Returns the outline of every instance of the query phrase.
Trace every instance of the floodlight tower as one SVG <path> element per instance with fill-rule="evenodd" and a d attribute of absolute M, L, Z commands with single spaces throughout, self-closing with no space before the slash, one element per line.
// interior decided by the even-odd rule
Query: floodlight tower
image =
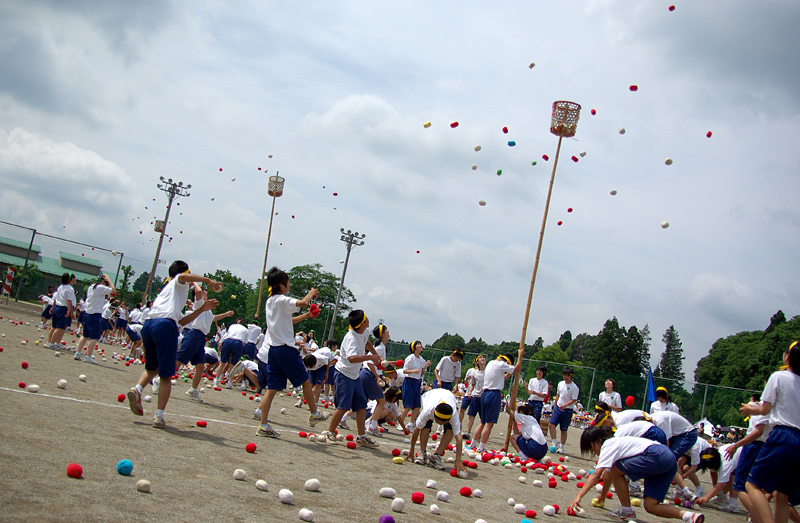
<path fill-rule="evenodd" d="M 363 246 L 365 242 L 364 243 L 365 234 L 361 234 L 350 230 L 345 231 L 343 228 L 340 228 L 341 235 L 340 240 L 346 244 L 347 253 L 344 263 L 343 271 L 332 316 L 331 324 L 328 331 L 327 340 L 332 338 L 337 317 L 337 313 L 349 260 L 350 253 L 353 246 Z"/>

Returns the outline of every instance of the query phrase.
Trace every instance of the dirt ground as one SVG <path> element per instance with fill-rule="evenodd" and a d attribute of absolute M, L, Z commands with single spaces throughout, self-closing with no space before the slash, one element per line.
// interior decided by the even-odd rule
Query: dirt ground
<path fill-rule="evenodd" d="M 298 510 L 306 507 L 314 512 L 316 522 L 377 522 L 382 514 L 390 514 L 399 522 L 473 522 L 480 518 L 489 522 L 520 522 L 525 516 L 516 514 L 506 501 L 511 498 L 538 512 L 537 520 L 571 520 L 564 510 L 577 491 L 574 481 L 559 484 L 556 489 L 533 487 L 534 474 L 525 485 L 518 481 L 521 472 L 481 463 L 468 479 L 451 478 L 447 472 L 407 463 L 397 465 L 391 461 L 392 448 L 407 449 L 403 434 L 393 431 L 381 438 L 379 450 L 349 450 L 342 444 L 329 446 L 298 437 L 299 430 L 320 433 L 325 427 L 308 428 L 308 410 L 295 408 L 291 397 L 276 397 L 270 417 L 282 436 L 279 440 L 255 437 L 257 423 L 252 415 L 257 403 L 235 390 L 216 391 L 205 383 L 204 404 L 193 403 L 185 394 L 189 384 L 179 380 L 166 411 L 167 429 L 159 430 L 150 426 L 156 403 L 145 403 L 145 416 L 137 417 L 117 397 L 131 389 L 143 368 L 109 361 L 97 366 L 74 360 L 71 353 L 54 351 L 34 343 L 47 333 L 36 329 L 39 309 L 12 304 L 0 306 L 0 414 L 3 423 L 0 432 L 0 521 L 54 521 L 77 520 L 108 521 L 147 521 L 165 517 L 173 521 L 299 521 Z M 591 469 L 594 462 L 581 458 L 578 450 L 579 430 L 571 429 L 567 446 L 570 470 Z M 616 499 L 607 501 L 605 509 L 592 508 L 589 495 L 583 501 L 589 521 L 610 521 L 605 514 L 619 507 Z M 378 496 L 380 487 L 393 487 L 406 502 L 403 513 L 392 513 L 390 500 Z M 744 515 L 733 516 L 708 507 L 703 510 L 709 523 L 744 520 Z M 436 501 L 436 491 L 425 487 L 430 478 L 451 495 L 449 502 Z M 121 459 L 130 459 L 135 466 L 130 477 L 117 474 L 116 465 Z M 82 480 L 70 479 L 65 468 L 74 461 L 84 469 Z M 281 504 L 277 495 L 283 487 L 294 492 L 294 505 Z M 563 509 L 553 518 L 543 515 L 542 505 L 558 503 Z M 323 486 L 319 492 L 304 491 L 304 481 L 317 477 Z M 459 496 L 461 486 L 482 490 L 483 498 Z M 502 429 L 495 428 L 489 447 L 499 449 L 503 442 Z M 150 494 L 138 493 L 135 484 L 145 478 L 153 485 Z M 39 393 L 28 392 L 17 385 L 22 381 L 42 387 Z M 426 496 L 421 505 L 411 503 L 411 494 L 417 490 Z M 638 508 L 639 521 L 662 521 Z M 245 481 L 234 480 L 233 471 L 240 467 L 248 473 Z M 253 486 L 258 478 L 267 481 L 269 491 L 263 492 Z M 253 455 L 244 450 L 250 441 L 259 447 Z M 432 515 L 429 510 L 434 503 L 440 507 L 442 515 Z M 60 378 L 69 381 L 66 390 L 55 387 Z M 120 347 L 102 345 L 108 355 Z M 207 428 L 196 427 L 197 420 L 208 420 Z M 76 338 L 67 334 L 64 339 L 71 345 Z M 503 416 L 498 427 L 505 427 L 508 419 Z M 707 477 L 702 477 L 707 491 L 711 488 Z M 85 383 L 77 377 L 86 374 Z"/>

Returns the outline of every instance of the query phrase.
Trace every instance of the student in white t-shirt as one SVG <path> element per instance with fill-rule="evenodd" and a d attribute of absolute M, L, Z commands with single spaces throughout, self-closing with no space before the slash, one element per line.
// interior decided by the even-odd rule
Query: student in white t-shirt
<path fill-rule="evenodd" d="M 533 408 L 533 415 L 537 422 L 541 419 L 544 403 L 549 397 L 549 393 L 550 385 L 548 381 L 544 379 L 547 372 L 547 366 L 541 365 L 536 368 L 536 377 L 529 380 L 527 387 L 529 395 L 527 403 Z"/>
<path fill-rule="evenodd" d="M 397 427 L 407 434 L 411 432 L 421 407 L 422 383 L 422 378 L 426 369 L 430 366 L 430 360 L 424 360 L 421 356 L 423 349 L 421 341 L 415 341 L 410 344 L 409 349 L 411 353 L 405 360 L 402 370 L 398 371 L 404 374 L 403 384 L 402 382 L 403 409 L 400 420 L 405 421 L 409 412 L 411 412 L 411 420 L 403 427 Z"/>
<path fill-rule="evenodd" d="M 53 299 L 52 327 L 48 337 L 48 347 L 54 349 L 60 349 L 62 339 L 66 330 L 70 327 L 75 314 L 74 308 L 77 304 L 75 293 L 73 286 L 77 280 L 74 274 L 64 273 L 61 279 L 62 283 L 55 292 Z"/>
<path fill-rule="evenodd" d="M 714 459 L 713 463 L 708 457 L 703 464 L 708 468 L 717 473 L 712 489 L 706 494 L 696 500 L 697 505 L 703 505 L 716 496 L 720 503 L 718 510 L 725 512 L 730 512 L 734 513 L 738 511 L 738 503 L 737 505 L 738 492 L 732 489 L 738 464 L 740 459 L 741 452 L 741 448 L 736 448 L 730 456 L 727 451 L 733 444 L 723 446 L 718 449 L 712 449 L 706 450 L 706 456 L 711 455 Z M 714 455 L 711 450 L 716 451 Z"/>
<path fill-rule="evenodd" d="M 370 361 L 364 361 L 359 374 L 359 380 L 361 383 L 368 401 L 376 401 L 376 407 L 367 421 L 366 432 L 372 436 L 382 437 L 378 424 L 378 411 L 382 411 L 384 400 L 385 402 L 383 387 L 385 384 L 382 378 L 382 370 L 380 363 L 376 364 Z M 380 324 L 373 329 L 373 335 L 376 340 L 376 344 L 373 349 L 383 363 L 386 358 L 386 343 L 389 339 L 389 331 L 385 324 Z"/>
<path fill-rule="evenodd" d="M 521 454 L 520 459 L 526 459 L 530 458 L 538 460 L 545 456 L 548 450 L 546 439 L 539 422 L 534 416 L 534 409 L 528 404 L 520 404 L 515 415 L 508 404 L 506 411 L 512 419 L 512 432 L 516 437 L 512 437 L 510 441 L 513 447 Z"/>
<path fill-rule="evenodd" d="M 368 448 L 378 448 L 378 444 L 367 435 L 365 426 L 367 399 L 361 382 L 359 378 L 362 368 L 362 363 L 370 361 L 377 365 L 381 362 L 380 356 L 376 354 L 369 339 L 369 319 L 362 309 L 351 311 L 348 315 L 348 320 L 350 327 L 341 344 L 341 354 L 336 364 L 337 371 L 334 400 L 336 407 L 334 414 L 331 418 L 328 430 L 321 433 L 329 443 L 338 443 L 334 431 L 347 411 L 353 411 L 355 415 L 357 432 L 356 445 Z"/>
<path fill-rule="evenodd" d="M 772 514 L 764 492 L 776 492 L 775 499 L 775 521 L 787 521 L 789 513 L 789 497 L 797 494 L 800 440 L 800 381 L 800 344 L 796 340 L 788 345 L 783 357 L 784 369 L 773 373 L 769 378 L 762 394 L 762 405 L 742 404 L 741 411 L 743 415 L 768 415 L 771 430 L 751 470 L 746 489 L 755 510 L 761 520 L 768 521 Z"/>
<path fill-rule="evenodd" d="M 450 390 L 443 388 L 437 388 L 423 394 L 421 410 L 416 420 L 411 438 L 409 452 L 406 460 L 422 465 L 426 465 L 438 470 L 444 470 L 445 466 L 441 458 L 451 441 L 455 437 L 455 471 L 466 473 L 461 457 L 463 448 L 460 422 L 457 415 L 457 401 L 454 395 Z M 428 438 L 435 422 L 444 429 L 438 445 L 433 454 L 428 454 Z M 418 437 L 420 445 L 420 454 L 415 456 L 415 448 Z"/>
<path fill-rule="evenodd" d="M 567 439 L 567 432 L 572 421 L 573 407 L 579 398 L 579 389 L 573 381 L 573 369 L 570 367 L 564 367 L 562 374 L 563 380 L 559 382 L 557 387 L 556 404 L 551 415 L 549 422 L 549 431 L 552 442 L 552 447 L 555 447 L 557 453 L 563 453 L 565 444 Z M 560 443 L 556 440 L 556 428 L 557 424 L 561 430 Z"/>
<path fill-rule="evenodd" d="M 366 415 L 368 418 L 376 414 L 379 426 L 385 423 L 394 425 L 400 415 L 400 410 L 398 404 L 402 396 L 400 388 L 395 386 L 389 386 L 384 393 L 384 404 L 378 409 L 377 401 L 373 400 L 367 403 Z"/>
<path fill-rule="evenodd" d="M 309 373 L 309 378 L 313 387 L 314 399 L 318 403 L 322 387 L 328 377 L 331 367 L 336 361 L 332 351 L 327 347 L 316 349 L 314 352 L 303 357 L 304 364 Z"/>
<path fill-rule="evenodd" d="M 41 314 L 42 321 L 40 326 L 44 329 L 47 325 L 47 322 L 52 318 L 53 296 L 55 289 L 53 286 L 49 286 L 47 294 L 39 296 L 39 301 L 43 303 L 43 308 Z"/>
<path fill-rule="evenodd" d="M 464 351 L 457 347 L 450 356 L 442 358 L 434 369 L 434 374 L 437 387 L 452 391 L 454 390 L 454 385 L 457 385 L 461 375 L 462 365 L 461 365 L 464 355 Z"/>
<path fill-rule="evenodd" d="M 519 347 L 518 352 L 518 358 L 514 366 L 514 354 L 500 354 L 497 359 L 487 363 L 484 373 L 484 389 L 481 396 L 480 407 L 481 422 L 473 436 L 471 447 L 475 448 L 476 443 L 478 452 L 484 451 L 494 425 L 498 422 L 503 399 L 502 392 L 507 377 L 518 373 L 521 368 L 524 347 Z"/>
<path fill-rule="evenodd" d="M 187 301 L 190 282 L 205 282 L 218 292 L 222 290 L 223 284 L 205 277 L 189 273 L 189 265 L 180 260 L 173 262 L 169 269 L 169 277 L 158 294 L 149 313 L 149 317 L 141 332 L 145 355 L 145 369 L 136 384 L 127 394 L 131 411 L 136 415 L 142 416 L 141 392 L 156 376 L 165 378 L 159 387 L 157 408 L 153 422 L 153 428 L 165 428 L 164 411 L 171 393 L 171 377 L 175 372 L 177 357 L 179 327 L 189 324 L 203 312 L 214 308 L 217 304 L 217 300 L 209 300 L 191 314 L 184 316 L 182 312 Z"/>
<path fill-rule="evenodd" d="M 622 409 L 622 402 L 620 394 L 616 390 L 615 380 L 610 378 L 606 379 L 604 384 L 605 390 L 599 394 L 599 401 L 603 402 L 608 405 L 613 412 L 620 412 Z"/>
<path fill-rule="evenodd" d="M 626 521 L 636 519 L 636 514 L 632 508 L 625 476 L 635 481 L 644 479 L 644 494 L 643 507 L 648 513 L 664 518 L 681 519 L 686 523 L 698 523 L 704 521 L 704 515 L 682 509 L 670 504 L 661 504 L 667 494 L 671 483 L 677 472 L 677 463 L 675 457 L 667 447 L 655 441 L 636 437 L 613 437 L 611 430 L 606 427 L 590 426 L 581 435 L 580 447 L 583 454 L 591 453 L 599 457 L 594 471 L 586 480 L 584 485 L 567 508 L 573 510 L 580 505 L 582 498 L 593 489 L 605 475 L 614 484 L 621 508 L 607 515 Z"/>
<path fill-rule="evenodd" d="M 679 414 L 679 409 L 677 405 L 672 402 L 667 388 L 662 386 L 656 389 L 656 395 L 657 401 L 652 403 L 650 411 L 651 414 L 660 411 L 670 411 Z"/>
<path fill-rule="evenodd" d="M 480 353 L 474 360 L 474 368 L 469 370 L 465 379 L 469 385 L 461 404 L 460 420 L 466 408 L 468 418 L 466 429 L 463 435 L 463 439 L 468 439 L 472 431 L 475 416 L 479 414 L 481 410 L 481 401 L 484 385 L 484 380 L 486 365 L 486 356 Z"/>
<path fill-rule="evenodd" d="M 260 406 L 261 414 L 260 419 L 261 423 L 255 435 L 266 437 L 277 437 L 281 435 L 268 424 L 268 415 L 274 398 L 278 392 L 286 388 L 288 379 L 295 387 L 302 386 L 303 396 L 307 403 L 310 411 L 309 424 L 313 427 L 320 421 L 327 419 L 327 415 L 318 411 L 308 373 L 303 363 L 298 347 L 294 343 L 294 324 L 308 318 L 316 317 L 317 313 L 310 311 L 293 317 L 302 308 L 309 306 L 311 300 L 319 294 L 317 288 L 311 288 L 304 298 L 298 300 L 288 296 L 290 282 L 287 273 L 273 266 L 267 273 L 268 295 L 266 302 L 266 332 L 265 343 L 269 343 L 269 354 L 267 366 L 267 391 L 262 397 Z"/>
<path fill-rule="evenodd" d="M 114 286 L 110 281 L 109 276 L 105 274 L 88 287 L 86 295 L 86 304 L 83 335 L 79 339 L 74 359 L 79 360 L 85 346 L 87 347 L 87 353 L 83 361 L 94 364 L 98 364 L 92 355 L 94 349 L 101 337 L 102 333 L 100 325 L 103 306 L 108 296 L 117 292 Z"/>
<path fill-rule="evenodd" d="M 738 492 L 738 499 L 749 513 L 753 513 L 755 510 L 746 491 L 746 484 L 752 468 L 759 454 L 771 431 L 769 423 L 769 417 L 764 415 L 749 415 L 747 434 L 746 437 L 726 447 L 725 455 L 732 457 L 734 452 L 741 447 L 738 464 L 736 469 L 733 490 Z M 761 405 L 761 393 L 754 393 L 750 399 L 750 405 L 758 409 Z M 702 497 L 704 493 L 695 490 L 695 494 Z"/>

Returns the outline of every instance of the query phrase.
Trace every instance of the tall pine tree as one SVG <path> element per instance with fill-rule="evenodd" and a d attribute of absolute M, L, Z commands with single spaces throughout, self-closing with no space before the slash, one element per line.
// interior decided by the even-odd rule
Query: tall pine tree
<path fill-rule="evenodd" d="M 662 355 L 660 363 L 654 372 L 654 376 L 677 380 L 685 380 L 685 375 L 683 368 L 683 361 L 685 357 L 683 354 L 682 343 L 676 329 L 671 325 L 664 333 L 662 340 L 665 345 L 665 350 Z"/>

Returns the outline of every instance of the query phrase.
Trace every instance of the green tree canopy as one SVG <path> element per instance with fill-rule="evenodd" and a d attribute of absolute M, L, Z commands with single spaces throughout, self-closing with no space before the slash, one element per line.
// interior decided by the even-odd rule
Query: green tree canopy
<path fill-rule="evenodd" d="M 681 381 L 685 380 L 685 374 L 683 370 L 683 362 L 685 358 L 682 347 L 682 343 L 676 329 L 671 325 L 665 332 L 662 339 L 665 345 L 665 350 L 661 357 L 661 361 L 654 372 L 654 377 L 661 377 L 673 380 Z"/>

